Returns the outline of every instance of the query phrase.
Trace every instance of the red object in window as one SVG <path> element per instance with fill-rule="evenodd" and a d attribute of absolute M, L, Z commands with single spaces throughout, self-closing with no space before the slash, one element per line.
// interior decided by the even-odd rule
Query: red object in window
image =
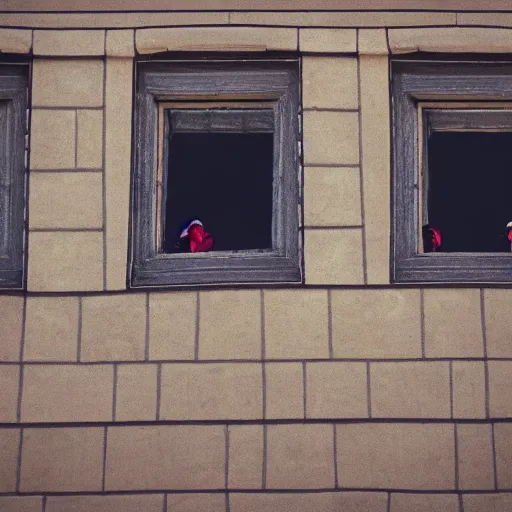
<path fill-rule="evenodd" d="M 432 227 L 428 225 L 423 226 L 423 236 L 424 252 L 436 252 L 440 248 L 442 241 L 442 237 L 440 231 Z"/>
<path fill-rule="evenodd" d="M 195 219 L 183 230 L 180 236 L 181 239 L 188 239 L 191 253 L 199 252 L 207 252 L 213 246 L 213 239 L 210 234 L 204 230 L 203 224 L 199 220 Z"/>

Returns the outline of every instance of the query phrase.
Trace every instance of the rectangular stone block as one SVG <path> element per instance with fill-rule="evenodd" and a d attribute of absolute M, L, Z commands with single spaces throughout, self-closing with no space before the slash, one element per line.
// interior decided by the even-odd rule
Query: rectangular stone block
<path fill-rule="evenodd" d="M 363 264 L 362 229 L 305 229 L 305 278 L 307 284 L 325 284 L 329 285 L 346 284 L 364 284 Z"/>
<path fill-rule="evenodd" d="M 117 512 L 162 512 L 164 496 L 161 494 L 147 494 L 143 495 L 110 495 L 96 496 L 92 495 L 88 496 L 48 496 L 46 504 L 46 512 Z"/>
<path fill-rule="evenodd" d="M 262 418 L 262 372 L 260 364 L 250 363 L 231 364 L 227 363 L 197 364 L 177 363 L 162 365 L 160 418 L 167 420 L 202 420 L 225 419 L 257 419 Z"/>
<path fill-rule="evenodd" d="M 485 370 L 483 362 L 455 361 L 452 363 L 453 385 L 453 418 L 485 418 L 486 414 L 485 407 Z"/>
<path fill-rule="evenodd" d="M 489 383 L 489 405 L 490 409 L 489 413 L 491 417 L 512 417 L 512 397 L 510 391 L 512 384 L 512 361 L 488 361 Z"/>
<path fill-rule="evenodd" d="M 512 307 L 512 290 L 504 289 L 487 289 L 484 291 L 485 323 L 486 333 L 487 355 L 490 357 L 499 357 L 508 358 L 512 357 L 512 345 L 510 342 L 512 335 L 512 318 L 510 318 L 509 312 Z"/>
<path fill-rule="evenodd" d="M 325 512 L 386 512 L 387 495 L 382 492 L 329 492 L 297 493 L 230 493 L 230 512 L 281 512 L 285 511 L 302 512 L 320 511 Z"/>
<path fill-rule="evenodd" d="M 78 321 L 79 297 L 27 297 L 27 306 L 25 332 L 24 353 L 23 357 L 24 361 L 77 361 Z"/>
<path fill-rule="evenodd" d="M 372 410 L 372 417 L 395 418 L 450 418 L 450 395 L 449 368 L 447 362 L 404 362 L 382 363 L 371 363 L 370 369 Z"/>
<path fill-rule="evenodd" d="M 110 490 L 193 489 L 218 489 L 224 487 L 226 455 L 224 427 L 219 425 L 199 426 L 176 426 L 125 427 L 110 427 L 108 433 L 106 476 L 106 489 Z"/>
<path fill-rule="evenodd" d="M 328 323 L 327 292 L 320 290 L 265 290 L 264 295 L 265 333 L 265 355 L 267 359 L 298 358 L 325 358 L 329 357 L 328 340 Z"/>
<path fill-rule="evenodd" d="M 298 425 L 267 425 L 267 455 L 266 488 L 270 489 L 275 488 L 279 489 L 290 488 L 294 489 L 329 488 L 334 487 L 334 467 L 333 434 L 332 426 L 325 424 L 310 425 L 306 424 Z"/>
<path fill-rule="evenodd" d="M 356 58 L 346 57 L 303 57 L 302 78 L 303 108 L 320 108 L 358 109 L 359 102 L 358 93 L 358 74 Z"/>
<path fill-rule="evenodd" d="M 389 51 L 387 43 L 387 35 L 385 29 L 381 28 L 382 29 L 358 29 L 358 51 L 359 55 L 387 55 Z M 386 97 L 386 105 L 390 99 Z"/>
<path fill-rule="evenodd" d="M 306 226 L 353 226 L 362 224 L 361 215 L 360 177 L 358 168 L 328 168 L 306 167 L 304 171 L 304 221 Z"/>
<path fill-rule="evenodd" d="M 115 416 L 115 421 L 148 421 L 156 419 L 157 385 L 157 365 L 141 364 L 130 364 L 128 365 L 119 365 L 117 371 L 116 411 Z"/>
<path fill-rule="evenodd" d="M 134 45 L 135 41 L 134 34 L 134 30 L 108 30 L 106 37 L 106 55 L 109 57 L 133 57 L 135 53 Z"/>
<path fill-rule="evenodd" d="M 315 362 L 306 364 L 306 418 L 355 418 L 368 417 L 368 401 L 366 364 L 362 363 L 326 362 Z"/>
<path fill-rule="evenodd" d="M 393 512 L 432 512 L 436 511 L 443 512 L 460 512 L 458 498 L 456 494 L 426 494 L 392 493 L 390 499 L 390 510 Z"/>
<path fill-rule="evenodd" d="M 150 293 L 149 298 L 150 315 L 149 319 L 150 325 L 150 339 L 149 356 L 150 360 L 177 360 L 194 359 L 194 348 L 196 327 L 197 305 L 197 292 L 172 292 L 170 293 Z"/>
<path fill-rule="evenodd" d="M 327 164 L 350 165 L 359 163 L 359 121 L 357 112 L 325 112 L 306 111 L 303 115 L 304 145 L 304 158 L 305 164 Z"/>
<path fill-rule="evenodd" d="M 200 292 L 199 344 L 199 359 L 259 359 L 261 355 L 261 297 L 259 290 L 227 290 L 225 291 L 208 291 Z"/>
<path fill-rule="evenodd" d="M 1 392 L 0 407 L 0 422 L 17 422 L 18 393 L 20 376 L 19 378 L 20 367 L 16 365 L 0 365 L 0 388 Z"/>
<path fill-rule="evenodd" d="M 304 408 L 303 368 L 301 363 L 265 363 L 266 417 L 268 419 L 299 418 L 303 418 L 305 413 Z"/>
<path fill-rule="evenodd" d="M 31 133 L 30 140 L 31 152 L 30 165 L 31 169 L 71 169 L 75 167 L 75 132 L 76 124 L 75 120 L 76 112 L 68 110 L 43 110 L 33 109 L 31 115 Z"/>
<path fill-rule="evenodd" d="M 494 425 L 495 437 L 494 444 L 495 444 L 497 483 L 498 489 L 510 489 L 512 486 L 512 445 L 510 441 L 512 437 L 512 424 L 506 423 L 497 423 Z"/>
<path fill-rule="evenodd" d="M 22 296 L 0 295 L 0 310 L 2 313 L 2 319 L 0 323 L 0 361 L 20 361 L 20 352 L 22 332 L 22 324 L 24 304 L 24 300 Z"/>
<path fill-rule="evenodd" d="M 10 29 L 2 28 L 4 29 L 0 29 L 0 53 L 29 54 L 32 47 L 32 30 Z"/>
<path fill-rule="evenodd" d="M 43 498 L 39 496 L 4 496 L 0 498 L 0 510 L 3 512 L 43 512 Z"/>
<path fill-rule="evenodd" d="M 32 106 L 69 107 L 99 107 L 103 105 L 103 62 L 99 59 L 86 59 L 82 60 L 62 59 L 55 60 L 47 59 L 36 59 L 33 64 Z M 131 86 L 126 88 L 131 90 Z"/>
<path fill-rule="evenodd" d="M 98 169 L 103 167 L 103 110 L 91 110 L 81 109 L 77 111 L 77 162 L 76 164 L 78 168 L 93 168 Z"/>
<path fill-rule="evenodd" d="M 509 512 L 512 508 L 512 493 L 498 493 L 494 494 L 467 494 L 463 495 L 464 512 Z"/>
<path fill-rule="evenodd" d="M 145 351 L 146 321 L 146 295 L 142 293 L 137 294 L 109 295 L 84 297 L 83 301 L 81 357 L 83 361 L 130 361 L 143 360 Z"/>
<path fill-rule="evenodd" d="M 106 70 L 105 113 L 105 206 L 106 240 L 106 285 L 109 290 L 121 290 L 126 289 L 127 276 L 127 257 L 130 204 L 131 149 L 132 99 L 133 60 L 129 58 L 107 59 Z"/>
<path fill-rule="evenodd" d="M 156 29 L 140 29 L 136 31 L 136 47 L 138 53 L 145 54 L 166 51 L 244 51 L 297 50 L 297 29 L 287 28 L 221 27 L 196 28 L 180 27 L 169 29 L 162 28 Z"/>
<path fill-rule="evenodd" d="M 30 188 L 30 229 L 50 229 L 61 228 L 74 229 L 93 228 L 101 229 L 103 221 L 102 216 L 102 177 L 101 173 L 80 172 L 32 173 Z"/>
<path fill-rule="evenodd" d="M 16 492 L 16 482 L 18 463 L 18 451 L 20 439 L 20 429 L 0 429 L 0 453 L 2 453 L 2 457 L 0 457 L 0 492 Z"/>
<path fill-rule="evenodd" d="M 355 53 L 357 45 L 356 36 L 356 30 L 352 29 L 312 29 L 306 28 L 299 30 L 299 50 L 302 52 L 311 52 L 322 53 L 326 52 L 347 53 Z M 246 13 L 233 13 L 234 16 L 244 15 Z M 274 13 L 279 16 L 282 13 Z M 297 16 L 294 12 L 291 16 Z"/>
<path fill-rule="evenodd" d="M 28 291 L 86 291 L 101 290 L 103 286 L 103 237 L 101 232 L 64 232 L 33 232 L 29 234 L 28 281 Z"/>
<path fill-rule="evenodd" d="M 221 493 L 191 493 L 181 494 L 167 494 L 167 508 L 165 512 L 173 512 L 177 511 L 182 512 L 225 512 L 226 508 L 226 495 Z"/>
<path fill-rule="evenodd" d="M 34 30 L 34 36 L 33 49 L 34 55 L 55 56 L 76 56 L 80 57 L 87 56 L 99 56 L 105 53 L 105 30 L 81 30 L 78 34 L 76 30 Z"/>
<path fill-rule="evenodd" d="M 390 184 L 390 160 L 389 101 L 389 65 L 387 56 L 361 56 L 359 60 L 361 117 L 361 143 L 364 204 L 364 213 L 366 248 L 367 284 L 388 284 L 390 280 L 389 256 L 390 252 L 390 206 L 391 201 Z"/>
<path fill-rule="evenodd" d="M 427 357 L 483 357 L 483 346 L 480 304 L 480 291 L 475 289 L 426 289 L 424 293 L 425 339 L 425 352 Z"/>
<path fill-rule="evenodd" d="M 105 365 L 31 365 L 24 368 L 23 395 L 21 414 L 21 421 L 26 422 L 69 422 L 92 421 L 112 421 L 113 380 L 113 367 Z"/>
<path fill-rule="evenodd" d="M 52 492 L 101 491 L 102 481 L 104 441 L 104 428 L 25 428 L 23 435 L 20 492 Z"/>
<path fill-rule="evenodd" d="M 229 460 L 228 487 L 232 489 L 262 489 L 263 465 L 263 455 L 264 445 L 263 426 L 259 425 L 231 425 L 229 428 Z"/>
<path fill-rule="evenodd" d="M 418 290 L 333 290 L 332 295 L 332 331 L 334 356 L 340 358 L 414 358 L 421 357 L 420 298 Z"/>
<path fill-rule="evenodd" d="M 393 489 L 407 489 L 446 490 L 455 488 L 455 465 L 453 424 L 403 424 L 348 424 L 336 426 L 337 440 L 337 454 L 339 486 L 352 488 Z"/>
<path fill-rule="evenodd" d="M 399 29 L 389 29 L 389 43 L 392 53 L 406 53 L 422 51 L 427 52 L 456 52 L 479 53 L 508 53 L 512 44 L 512 35 L 509 30 L 496 28 L 452 27 L 435 27 L 431 28 Z"/>
<path fill-rule="evenodd" d="M 494 489 L 494 474 L 492 448 L 491 425 L 481 424 L 458 424 L 456 428 L 458 445 L 458 460 L 459 482 L 460 489 L 467 490 L 473 490 Z"/>
<path fill-rule="evenodd" d="M 457 14 L 457 25 L 477 25 L 494 26 L 507 27 L 512 26 L 512 13 L 498 12 L 461 12 Z"/>

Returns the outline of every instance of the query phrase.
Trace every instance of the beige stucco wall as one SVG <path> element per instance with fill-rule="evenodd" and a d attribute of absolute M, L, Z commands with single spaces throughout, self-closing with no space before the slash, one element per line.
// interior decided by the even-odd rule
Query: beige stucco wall
<path fill-rule="evenodd" d="M 31 104 L 28 266 L 28 292 L 0 294 L 0 510 L 8 512 L 166 511 L 171 512 L 391 511 L 504 512 L 512 509 L 512 342 L 512 289 L 395 287 L 389 284 L 390 156 L 388 51 L 439 51 L 512 52 L 512 30 L 499 28 L 512 22 L 508 15 L 398 12 L 302 13 L 246 13 L 32 14 L 0 14 L 0 33 L 0 51 L 34 55 Z M 294 288 L 157 290 L 148 292 L 126 290 L 131 151 L 132 79 L 134 54 L 192 49 L 227 51 L 274 49 L 301 54 L 303 103 L 305 284 Z M 51 30 L 47 28 L 81 27 L 85 30 Z"/>

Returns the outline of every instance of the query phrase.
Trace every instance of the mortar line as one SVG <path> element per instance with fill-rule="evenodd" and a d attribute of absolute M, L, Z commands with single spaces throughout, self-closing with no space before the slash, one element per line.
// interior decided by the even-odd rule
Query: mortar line
<path fill-rule="evenodd" d="M 200 324 L 200 291 L 196 291 L 196 323 L 195 328 L 194 351 L 194 359 L 196 362 L 199 358 L 199 346 Z"/>
<path fill-rule="evenodd" d="M 425 337 L 425 318 L 424 295 L 424 290 L 423 287 L 420 291 L 420 330 L 421 352 L 421 358 L 424 359 L 426 358 Z"/>
<path fill-rule="evenodd" d="M 498 491 L 498 484 L 497 463 L 496 449 L 495 442 L 495 424 L 491 422 L 491 432 L 492 454 L 493 466 L 494 486 L 494 490 Z"/>
<path fill-rule="evenodd" d="M 327 296 L 328 318 L 328 333 L 329 355 L 329 359 L 333 359 L 334 355 L 333 350 L 333 344 L 332 321 L 332 292 L 329 288 L 327 291 Z"/>
<path fill-rule="evenodd" d="M 262 490 L 266 489 L 267 471 L 267 427 L 268 429 L 267 424 L 263 424 L 263 453 L 262 476 Z"/>
<path fill-rule="evenodd" d="M 161 381 L 162 363 L 158 363 L 157 366 L 157 380 L 156 401 L 156 421 L 160 420 L 161 398 Z"/>
<path fill-rule="evenodd" d="M 21 473 L 22 469 L 22 453 L 24 434 L 24 427 L 20 428 L 18 446 L 17 460 L 16 483 L 15 485 L 16 493 L 20 492 Z"/>
<path fill-rule="evenodd" d="M 163 496 L 163 512 L 167 512 L 168 506 L 168 494 L 165 492 Z"/>
<path fill-rule="evenodd" d="M 42 498 L 42 512 L 46 512 L 47 502 L 47 497 L 45 494 Z"/>
<path fill-rule="evenodd" d="M 337 488 L 339 487 L 338 466 L 337 461 L 337 442 L 336 429 L 336 425 L 337 424 L 333 423 L 333 446 L 334 468 L 334 487 Z"/>
<path fill-rule="evenodd" d="M 366 364 L 366 369 L 367 391 L 367 399 L 368 417 L 372 419 L 372 411 L 371 402 L 372 398 L 371 391 L 371 373 L 370 362 L 369 360 Z"/>
<path fill-rule="evenodd" d="M 78 109 L 74 109 L 75 115 L 75 142 L 74 161 L 74 167 L 77 168 L 78 166 Z"/>
<path fill-rule="evenodd" d="M 266 374 L 265 351 L 265 323 L 264 300 L 264 295 L 263 290 L 260 290 L 260 324 L 261 346 L 262 373 L 262 415 L 263 419 L 266 419 L 267 409 L 267 392 L 266 387 L 267 383 Z"/>
<path fill-rule="evenodd" d="M 488 362 L 487 338 L 486 335 L 486 318 L 485 301 L 484 290 L 480 288 L 480 299 L 481 319 L 481 323 L 483 346 L 484 357 L 485 399 L 485 410 L 486 418 L 490 418 L 490 384 Z"/>
<path fill-rule="evenodd" d="M 450 418 L 453 419 L 454 417 L 454 393 L 453 372 L 453 361 L 449 361 L 449 378 L 450 400 Z"/>
<path fill-rule="evenodd" d="M 307 389 L 306 364 L 303 360 L 302 364 L 303 382 L 303 416 L 305 420 L 307 417 L 307 393 L 306 391 Z"/>
<path fill-rule="evenodd" d="M 464 505 L 462 492 L 458 494 L 459 512 L 464 512 Z"/>
<path fill-rule="evenodd" d="M 17 422 L 20 423 L 21 421 L 21 416 L 23 395 L 24 375 L 24 350 L 26 334 L 27 302 L 27 298 L 25 295 L 23 299 L 22 310 L 22 323 L 21 328 L 20 339 L 19 362 L 17 363 L 19 366 L 18 386 L 17 407 L 16 414 Z"/>
<path fill-rule="evenodd" d="M 364 196 L 364 181 L 363 160 L 362 137 L 362 122 L 361 99 L 361 84 L 360 61 L 360 56 L 358 55 L 356 60 L 357 64 L 357 75 L 358 97 L 358 127 L 359 143 L 358 142 L 359 149 L 359 167 L 360 189 L 361 218 L 362 224 L 362 249 L 363 271 L 363 280 L 364 284 L 368 284 L 367 255 L 366 226 Z"/>
<path fill-rule="evenodd" d="M 114 423 L 116 421 L 117 401 L 117 394 L 118 372 L 118 363 L 114 363 L 113 368 L 113 391 L 112 412 L 112 419 Z"/>
<path fill-rule="evenodd" d="M 102 119 L 102 201 L 103 241 L 103 264 L 102 268 L 103 272 L 103 288 L 105 292 L 107 289 L 107 212 L 107 187 L 106 164 L 106 145 L 107 113 L 106 98 L 107 76 L 107 58 L 104 56 L 103 63 L 104 67 L 103 78 L 103 85 L 102 98 L 103 102 L 102 109 L 103 114 Z M 105 30 L 104 40 L 104 44 L 106 47 L 106 32 Z"/>
<path fill-rule="evenodd" d="M 387 499 L 386 510 L 387 512 L 391 512 L 391 492 L 388 492 L 387 495 Z"/>
<path fill-rule="evenodd" d="M 455 488 L 456 490 L 460 490 L 460 486 L 459 463 L 459 458 L 458 435 L 458 426 L 455 422 L 454 427 L 454 443 L 455 475 L 454 473 L 455 479 Z"/>
<path fill-rule="evenodd" d="M 105 486 L 106 478 L 106 474 L 107 452 L 107 448 L 108 432 L 108 428 L 106 425 L 104 428 L 104 437 L 103 442 L 104 440 L 103 455 L 103 461 L 102 482 L 102 492 L 105 492 L 106 488 Z"/>
<path fill-rule="evenodd" d="M 80 295 L 78 302 L 78 311 L 77 344 L 77 362 L 81 361 L 82 334 L 83 316 L 83 299 Z"/>
<path fill-rule="evenodd" d="M 227 490 L 229 487 L 229 459 L 230 437 L 230 427 L 229 425 L 225 425 L 225 478 L 225 489 Z"/>
<path fill-rule="evenodd" d="M 145 315 L 145 319 L 146 323 L 145 328 L 145 353 L 144 360 L 149 362 L 150 342 L 150 295 L 148 291 L 146 294 Z"/>
<path fill-rule="evenodd" d="M 225 506 L 226 512 L 230 512 L 230 496 L 229 492 L 226 492 L 225 495 Z"/>

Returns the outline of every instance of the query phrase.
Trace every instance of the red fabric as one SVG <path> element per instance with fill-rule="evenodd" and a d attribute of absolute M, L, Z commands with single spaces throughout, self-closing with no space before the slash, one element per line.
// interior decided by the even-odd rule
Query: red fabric
<path fill-rule="evenodd" d="M 190 227 L 188 232 L 188 236 L 190 247 L 191 253 L 200 252 L 206 252 L 211 248 L 213 244 L 213 240 L 210 234 L 204 231 L 204 228 L 200 225 L 195 224 Z"/>
<path fill-rule="evenodd" d="M 441 234 L 438 230 L 434 228 L 429 228 L 432 233 L 432 243 L 433 247 L 432 251 L 435 252 L 440 246 L 442 242 L 442 239 Z"/>

